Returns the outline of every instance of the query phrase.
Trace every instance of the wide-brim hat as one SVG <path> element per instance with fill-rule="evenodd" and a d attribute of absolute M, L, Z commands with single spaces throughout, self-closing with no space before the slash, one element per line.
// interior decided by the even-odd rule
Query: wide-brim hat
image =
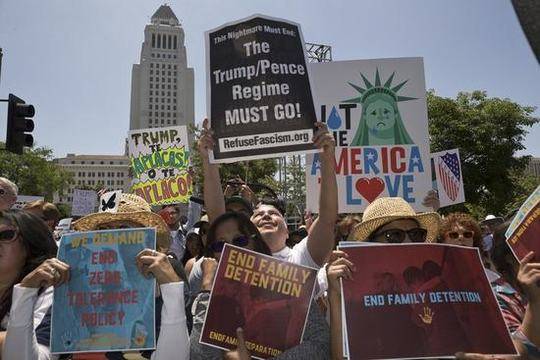
<path fill-rule="evenodd" d="M 406 219 L 412 219 L 417 221 L 420 227 L 427 229 L 426 242 L 436 242 L 439 230 L 441 219 L 438 213 L 432 212 L 420 213 L 416 213 L 409 204 L 404 199 L 395 197 L 385 197 L 377 199 L 366 208 L 360 224 L 356 225 L 349 236 L 349 239 L 359 241 L 366 241 L 375 230 L 395 220 Z"/>
<path fill-rule="evenodd" d="M 77 231 L 90 231 L 97 230 L 100 225 L 116 221 L 130 221 L 141 225 L 141 227 L 151 227 L 156 228 L 157 236 L 157 246 L 168 250 L 170 243 L 170 232 L 168 227 L 164 220 L 157 214 L 152 212 L 149 204 L 139 195 L 122 193 L 120 198 L 120 202 L 118 207 L 118 211 L 114 213 L 108 212 L 93 213 L 83 217 L 73 223 L 73 229 Z"/>

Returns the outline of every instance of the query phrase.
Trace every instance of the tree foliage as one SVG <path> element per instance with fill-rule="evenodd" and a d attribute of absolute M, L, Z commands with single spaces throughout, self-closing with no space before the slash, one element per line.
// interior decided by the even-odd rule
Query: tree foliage
<path fill-rule="evenodd" d="M 477 216 L 484 216 L 488 213 L 503 215 L 516 203 L 527 195 L 531 185 L 524 183 L 519 187 L 515 180 L 522 178 L 525 166 L 529 160 L 528 157 L 520 157 L 515 154 L 525 148 L 523 143 L 528 129 L 540 120 L 532 116 L 535 108 L 518 104 L 508 99 L 489 98 L 484 91 L 460 92 L 455 99 L 439 97 L 431 90 L 427 97 L 431 153 L 448 149 L 459 148 L 465 187 L 466 205 L 454 207 L 446 210 L 461 210 L 465 207 Z"/>
<path fill-rule="evenodd" d="M 22 155 L 14 154 L 5 150 L 0 150 L 0 176 L 8 178 L 16 184 L 19 188 L 19 194 L 28 195 L 44 196 L 47 201 L 51 201 L 55 192 L 61 192 L 67 189 L 72 177 L 69 173 L 56 164 L 52 162 L 52 150 L 44 147 L 40 147 L 32 149 L 25 149 Z"/>

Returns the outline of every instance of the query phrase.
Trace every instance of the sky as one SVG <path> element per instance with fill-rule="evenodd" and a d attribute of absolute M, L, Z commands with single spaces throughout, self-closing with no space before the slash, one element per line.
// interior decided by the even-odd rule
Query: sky
<path fill-rule="evenodd" d="M 524 105 L 540 107 L 540 67 L 529 47 L 509 0 L 334 0 L 241 0 L 221 1 L 199 0 L 174 0 L 169 3 L 185 30 L 188 65 L 195 70 L 195 120 L 199 123 L 206 113 L 204 32 L 228 22 L 257 13 L 288 19 L 301 23 L 305 41 L 331 45 L 333 60 L 347 60 L 419 56 L 424 58 L 427 88 L 444 97 L 455 97 L 459 91 L 486 90 L 489 96 L 507 98 Z M 64 157 L 67 153 L 86 154 L 122 154 L 129 125 L 132 64 L 139 62 L 144 28 L 151 16 L 163 2 L 152 0 L 0 0 L 0 45 L 4 53 L 0 83 L 0 98 L 7 98 L 9 93 L 14 93 L 36 107 L 34 139 L 37 145 L 52 148 L 56 157 Z M 526 149 L 518 154 L 540 157 L 540 125 L 535 125 L 525 140 Z M 0 141 L 5 138 L 6 103 L 0 103 Z M 540 109 L 533 114 L 540 118 Z"/>

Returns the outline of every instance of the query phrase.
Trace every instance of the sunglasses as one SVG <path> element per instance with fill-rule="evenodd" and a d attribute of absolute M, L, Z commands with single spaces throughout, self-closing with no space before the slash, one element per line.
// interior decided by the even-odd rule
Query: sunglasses
<path fill-rule="evenodd" d="M 472 238 L 474 234 L 473 233 L 472 231 L 459 232 L 455 232 L 449 232 L 448 235 L 451 239 L 458 239 L 461 234 L 464 238 Z"/>
<path fill-rule="evenodd" d="M 7 230 L 0 231 L 0 242 L 5 243 L 10 243 L 16 240 L 18 235 L 18 231 L 15 229 L 5 229 Z"/>
<path fill-rule="evenodd" d="M 235 238 L 234 238 L 231 243 L 233 245 L 240 247 L 246 247 L 249 243 L 249 238 L 244 236 L 240 236 Z M 213 242 L 210 246 L 211 250 L 216 253 L 218 253 L 222 252 L 226 242 L 221 240 L 219 241 Z"/>
<path fill-rule="evenodd" d="M 391 229 L 383 231 L 374 235 L 371 240 L 372 241 L 377 238 L 384 237 L 387 243 L 392 243 L 394 244 L 399 243 L 403 243 L 407 235 L 412 243 L 418 243 L 425 242 L 427 234 L 426 230 L 422 228 L 414 228 L 406 231 L 399 229 Z"/>

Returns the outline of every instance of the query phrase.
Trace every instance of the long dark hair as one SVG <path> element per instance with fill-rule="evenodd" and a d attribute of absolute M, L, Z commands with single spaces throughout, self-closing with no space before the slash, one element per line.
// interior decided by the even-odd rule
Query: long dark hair
<path fill-rule="evenodd" d="M 506 237 L 505 233 L 509 226 L 511 221 L 509 220 L 495 228 L 493 235 L 493 246 L 491 254 L 491 259 L 496 269 L 508 283 L 516 289 L 520 289 L 517 279 L 517 273 L 515 270 L 515 264 L 518 262 L 514 258 L 511 250 L 506 241 Z"/>
<path fill-rule="evenodd" d="M 244 214 L 235 212 L 226 212 L 213 221 L 207 233 L 207 240 L 203 255 L 206 257 L 213 257 L 214 254 L 211 248 L 212 243 L 216 241 L 216 229 L 223 223 L 230 220 L 233 220 L 237 222 L 240 232 L 251 237 L 255 245 L 254 251 L 271 256 L 271 252 L 268 246 L 262 238 L 256 226 Z"/>
<path fill-rule="evenodd" d="M 21 281 L 27 275 L 40 265 L 44 261 L 49 258 L 55 257 L 58 249 L 51 231 L 42 219 L 28 212 L 17 210 L 8 210 L 6 211 L 0 211 L 0 221 L 9 223 L 11 225 L 17 227 L 21 243 L 26 253 L 26 260 L 16 279 L 4 293 L 0 298 L 0 321 L 4 318 L 11 308 L 13 286 Z"/>

